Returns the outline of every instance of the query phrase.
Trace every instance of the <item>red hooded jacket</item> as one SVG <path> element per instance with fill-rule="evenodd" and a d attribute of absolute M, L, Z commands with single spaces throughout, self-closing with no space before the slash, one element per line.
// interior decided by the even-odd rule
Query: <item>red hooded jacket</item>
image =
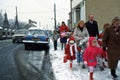
<path fill-rule="evenodd" d="M 86 48 L 84 53 L 83 56 L 84 61 L 87 61 L 87 65 L 90 66 L 96 66 L 97 64 L 97 57 L 101 55 L 103 52 L 102 48 L 100 48 L 96 46 L 92 46 L 92 41 L 95 40 L 95 37 L 90 37 L 89 40 L 89 46 Z"/>

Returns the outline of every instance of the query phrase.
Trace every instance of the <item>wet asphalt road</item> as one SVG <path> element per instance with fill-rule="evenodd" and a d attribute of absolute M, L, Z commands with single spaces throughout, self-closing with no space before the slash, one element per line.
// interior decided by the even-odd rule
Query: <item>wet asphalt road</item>
<path fill-rule="evenodd" d="M 21 47 L 22 46 L 24 45 L 22 44 L 13 44 L 11 40 L 3 40 L 5 41 L 0 41 L 0 80 L 21 80 L 19 74 L 19 73 L 15 64 L 14 57 L 14 51 Z"/>

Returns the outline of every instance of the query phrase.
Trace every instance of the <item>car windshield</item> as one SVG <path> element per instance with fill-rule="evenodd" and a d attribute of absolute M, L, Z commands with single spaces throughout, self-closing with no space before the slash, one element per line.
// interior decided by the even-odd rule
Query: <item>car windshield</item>
<path fill-rule="evenodd" d="M 28 34 L 31 35 L 37 35 L 42 36 L 46 36 L 45 31 L 43 30 L 29 30 Z"/>
<path fill-rule="evenodd" d="M 17 30 L 16 29 L 15 34 L 26 34 L 27 32 L 27 30 L 19 29 L 21 30 Z"/>

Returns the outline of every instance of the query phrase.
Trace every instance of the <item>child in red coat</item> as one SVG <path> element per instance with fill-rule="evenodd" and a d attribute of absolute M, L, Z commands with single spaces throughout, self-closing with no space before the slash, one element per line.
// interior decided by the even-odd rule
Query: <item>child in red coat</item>
<path fill-rule="evenodd" d="M 105 69 L 104 68 L 108 67 L 107 66 L 106 64 L 108 57 L 107 51 L 105 51 L 101 54 L 101 58 L 99 58 L 100 60 L 99 59 L 100 69 L 101 71 Z M 102 47 L 102 38 L 104 34 L 105 29 L 109 27 L 111 25 L 109 23 L 105 23 L 103 27 L 103 31 L 99 34 L 98 43 L 99 47 L 103 48 Z"/>
<path fill-rule="evenodd" d="M 104 34 L 105 29 L 109 27 L 111 25 L 109 23 L 105 23 L 103 27 L 103 30 L 99 35 L 98 43 L 101 48 L 102 46 L 102 38 Z M 107 60 L 107 52 L 105 50 L 104 53 L 102 55 L 103 58 Z M 104 62 L 103 65 L 104 67 Z"/>
<path fill-rule="evenodd" d="M 107 51 L 103 51 L 103 54 L 102 52 L 100 59 L 99 57 L 100 60 L 99 62 L 100 66 L 100 70 L 102 70 L 100 71 L 105 70 L 103 69 L 107 67 L 106 63 L 108 58 L 107 57 Z M 100 38 L 96 41 L 98 41 L 98 46 L 102 48 L 102 37 L 98 37 Z"/>
<path fill-rule="evenodd" d="M 76 52 L 80 51 L 81 49 L 76 45 L 75 40 L 73 36 L 72 35 L 69 39 L 67 46 L 66 44 L 65 53 L 66 59 L 70 61 L 70 69 L 72 69 L 72 64 L 73 60 L 77 59 L 76 58 Z"/>
<path fill-rule="evenodd" d="M 94 68 L 97 64 L 97 57 L 100 56 L 103 51 L 102 48 L 97 47 L 97 41 L 95 37 L 90 37 L 89 40 L 89 45 L 85 50 L 85 51 L 83 55 L 84 65 L 85 63 L 88 67 L 90 74 L 90 80 L 93 80 L 93 76 Z"/>

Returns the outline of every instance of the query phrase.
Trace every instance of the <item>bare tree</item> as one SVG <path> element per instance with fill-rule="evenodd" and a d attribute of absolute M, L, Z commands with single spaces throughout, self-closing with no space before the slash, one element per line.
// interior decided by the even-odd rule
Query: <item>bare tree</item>
<path fill-rule="evenodd" d="M 0 26 L 4 25 L 3 24 L 3 19 L 4 19 L 2 10 L 0 10 Z"/>

